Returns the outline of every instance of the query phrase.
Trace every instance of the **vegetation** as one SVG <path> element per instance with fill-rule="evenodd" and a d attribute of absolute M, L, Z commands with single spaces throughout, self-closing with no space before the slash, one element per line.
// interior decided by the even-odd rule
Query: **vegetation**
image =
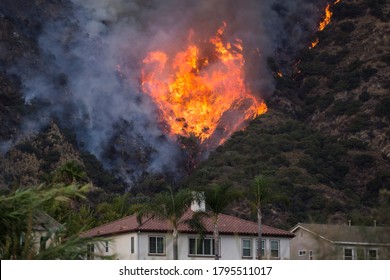
<path fill-rule="evenodd" d="M 57 228 L 42 224 L 45 228 L 46 233 L 38 240 L 39 236 L 35 229 L 37 225 L 37 218 L 44 209 L 56 207 L 59 205 L 70 203 L 74 198 L 84 198 L 84 194 L 88 190 L 89 186 L 67 185 L 69 186 L 60 185 L 42 186 L 36 187 L 32 187 L 24 189 L 18 189 L 12 192 L 0 196 L 0 259 L 84 259 L 91 253 L 87 249 L 87 244 L 98 241 L 88 238 L 83 238 L 76 234 L 71 236 L 66 235 L 66 231 L 62 226 Z"/>
<path fill-rule="evenodd" d="M 269 178 L 262 175 L 258 175 L 255 179 L 252 186 L 251 193 L 252 199 L 250 199 L 251 205 L 256 211 L 258 227 L 257 251 L 257 259 L 262 260 L 262 255 L 261 251 L 262 247 L 262 210 L 263 204 L 268 202 L 270 200 L 271 182 Z"/>
<path fill-rule="evenodd" d="M 220 184 L 214 184 L 202 190 L 204 194 L 206 206 L 210 211 L 210 214 L 208 214 L 212 220 L 213 224 L 214 251 L 215 255 L 215 259 L 218 260 L 220 255 L 219 250 L 219 236 L 218 221 L 219 215 L 225 211 L 229 205 L 240 197 L 241 193 L 237 189 L 233 189 L 231 184 L 225 183 Z"/>
<path fill-rule="evenodd" d="M 173 238 L 173 259 L 178 260 L 178 229 L 181 224 L 186 224 L 202 232 L 203 228 L 200 220 L 193 219 L 192 218 L 182 219 L 185 212 L 189 209 L 194 198 L 194 194 L 188 189 L 182 189 L 176 192 L 169 186 L 168 192 L 162 192 L 154 196 L 152 200 L 142 205 L 137 213 L 137 217 L 141 225 L 144 218 L 150 218 L 152 217 L 157 219 L 166 220 L 173 230 L 172 234 Z"/>

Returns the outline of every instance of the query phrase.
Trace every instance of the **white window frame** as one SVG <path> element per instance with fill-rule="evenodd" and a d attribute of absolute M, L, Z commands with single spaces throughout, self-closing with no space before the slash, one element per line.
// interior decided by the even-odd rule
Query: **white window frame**
<path fill-rule="evenodd" d="M 280 259 L 280 240 L 270 240 L 270 257 L 273 259 Z M 276 258 L 275 256 L 272 256 L 272 252 L 274 251 L 272 248 L 272 243 L 275 242 L 277 243 L 277 254 Z"/>
<path fill-rule="evenodd" d="M 242 258 L 253 258 L 252 247 L 253 247 L 252 244 L 252 238 L 242 238 L 242 243 L 241 241 L 242 247 L 241 252 Z M 244 247 L 244 243 L 245 241 L 249 241 L 249 247 Z M 249 255 L 244 255 L 244 249 L 248 250 L 249 248 Z"/>
<path fill-rule="evenodd" d="M 368 248 L 367 251 L 367 259 L 370 260 L 378 260 L 378 249 L 376 248 Z M 375 259 L 372 259 L 370 256 L 370 251 L 374 251 L 376 252 Z"/>
<path fill-rule="evenodd" d="M 148 255 L 165 255 L 165 250 L 166 246 L 165 241 L 165 236 L 159 235 L 149 235 L 148 238 Z M 151 252 L 151 240 L 152 238 L 155 238 L 156 245 L 155 243 L 156 252 Z M 162 240 L 163 249 L 162 252 L 158 252 L 158 239 L 161 238 Z"/>
<path fill-rule="evenodd" d="M 355 258 L 355 248 L 353 247 L 344 247 L 343 250 L 343 259 L 345 260 L 354 260 Z M 351 250 L 351 256 L 350 256 L 349 255 L 347 259 L 346 257 L 346 250 Z M 351 259 L 349 258 L 350 257 L 351 257 Z"/>
<path fill-rule="evenodd" d="M 188 239 L 188 255 L 190 256 L 194 256 L 211 257 L 215 256 L 214 245 L 214 238 L 212 237 L 206 237 L 202 239 L 198 237 L 193 236 L 189 236 Z M 210 254 L 205 254 L 204 252 L 204 248 L 205 242 L 206 240 L 210 242 L 210 250 L 211 248 Z M 191 240 L 195 240 L 195 248 L 196 252 L 191 252 Z M 200 252 L 198 252 L 198 246 L 202 246 L 202 251 Z M 220 249 L 221 247 L 221 240 L 218 241 L 220 241 L 219 243 Z M 200 242 L 202 242 L 202 244 L 197 244 Z M 221 254 L 221 248 L 219 251 L 220 251 Z"/>

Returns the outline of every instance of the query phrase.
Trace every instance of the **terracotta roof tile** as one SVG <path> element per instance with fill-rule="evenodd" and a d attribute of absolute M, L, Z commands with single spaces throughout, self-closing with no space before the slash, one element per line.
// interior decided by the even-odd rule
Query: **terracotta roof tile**
<path fill-rule="evenodd" d="M 150 231 L 159 232 L 164 232 L 172 230 L 172 228 L 166 220 L 150 219 L 143 219 L 141 226 L 137 223 L 136 215 L 132 215 L 92 229 L 83 233 L 82 236 L 86 236 L 90 237 L 95 236 L 101 236 L 114 235 L 126 232 L 137 232 L 135 231 L 146 232 Z M 220 234 L 257 235 L 257 223 L 232 216 L 221 214 L 219 214 L 218 226 Z M 263 224 L 262 231 L 263 236 L 295 237 L 291 232 L 264 225 Z M 208 234 L 213 232 L 213 223 L 211 218 L 204 218 L 203 223 Z M 191 228 L 184 224 L 180 224 L 179 229 L 180 232 L 195 233 Z M 183 215 L 183 219 L 189 219 L 193 213 L 190 209 Z"/>

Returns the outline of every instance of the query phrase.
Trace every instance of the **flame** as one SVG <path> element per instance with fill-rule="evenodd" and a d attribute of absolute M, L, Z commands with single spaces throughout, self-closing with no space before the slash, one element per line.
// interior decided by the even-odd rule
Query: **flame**
<path fill-rule="evenodd" d="M 325 11 L 325 15 L 322 21 L 319 26 L 318 31 L 320 31 L 324 30 L 326 26 L 330 23 L 332 15 L 333 14 L 331 10 L 330 9 L 330 4 L 327 4 Z"/>
<path fill-rule="evenodd" d="M 333 14 L 333 13 L 330 9 L 330 4 L 328 3 L 325 10 L 325 14 L 322 21 L 320 23 L 318 29 L 318 31 L 323 31 L 327 25 L 331 22 L 331 18 Z M 313 49 L 319 43 L 319 39 L 317 37 L 316 40 L 312 42 L 311 41 L 311 46 L 309 46 L 309 49 Z M 334 5 L 338 4 L 341 0 L 335 0 Z"/>
<path fill-rule="evenodd" d="M 315 48 L 313 47 L 317 47 L 316 46 L 319 42 L 319 38 L 316 38 L 316 40 L 312 42 L 311 43 L 311 47 L 310 45 L 309 49 Z"/>
<path fill-rule="evenodd" d="M 229 130 L 224 134 L 228 137 L 246 121 L 266 112 L 267 108 L 266 104 L 253 95 L 246 85 L 244 77 L 244 69 L 243 44 L 241 40 L 237 39 L 232 42 L 224 43 L 223 36 L 227 24 L 224 22 L 207 44 L 214 50 L 207 54 L 189 40 L 188 47 L 171 58 L 162 50 L 149 52 L 143 61 L 142 80 L 142 90 L 152 98 L 157 105 L 163 122 L 167 124 L 167 132 L 172 135 L 188 136 L 192 134 L 199 138 L 202 143 L 211 137 L 216 130 L 223 126 L 222 130 Z M 229 112 L 239 112 L 240 117 L 234 116 L 234 124 L 226 124 Z M 218 140 L 218 144 L 222 144 L 226 137 Z"/>

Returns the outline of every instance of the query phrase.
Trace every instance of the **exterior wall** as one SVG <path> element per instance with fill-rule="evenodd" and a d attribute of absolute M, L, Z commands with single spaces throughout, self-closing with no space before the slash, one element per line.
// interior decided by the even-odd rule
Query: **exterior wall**
<path fill-rule="evenodd" d="M 107 253 L 105 250 L 105 244 L 99 244 L 95 245 L 96 251 L 103 255 L 110 255 L 115 254 L 115 259 L 128 260 L 173 260 L 173 242 L 171 233 L 143 233 L 126 233 L 111 237 L 111 242 L 109 242 L 109 248 Z M 223 260 L 256 259 L 256 236 L 220 235 L 220 259 Z M 199 256 L 189 255 L 189 238 L 197 238 L 197 234 L 179 234 L 178 243 L 178 255 L 180 260 L 195 260 L 214 259 L 214 255 L 206 256 Z M 271 246 L 269 241 L 274 240 L 279 241 L 279 258 L 274 259 L 290 259 L 290 239 L 277 237 L 273 238 L 267 237 L 262 238 L 266 240 L 265 251 L 265 255 L 264 259 L 272 259 L 270 251 Z M 160 236 L 164 237 L 164 254 L 159 255 L 153 254 L 149 254 L 149 236 Z M 252 246 L 251 250 L 252 258 L 242 257 L 242 240 L 243 238 L 252 240 Z M 134 253 L 131 253 L 131 237 L 134 237 Z M 212 235 L 207 235 L 206 238 L 212 238 Z"/>
<path fill-rule="evenodd" d="M 101 242 L 94 244 L 95 248 L 95 252 L 100 255 L 106 256 L 110 256 L 114 255 L 114 259 L 127 260 L 138 260 L 139 249 L 137 245 L 138 243 L 138 233 L 126 233 L 114 236 L 107 238 L 108 242 L 108 253 L 106 249 L 106 242 Z M 131 238 L 134 238 L 134 247 L 133 252 L 131 249 Z"/>
<path fill-rule="evenodd" d="M 325 259 L 338 259 L 339 252 L 338 252 L 336 247 L 329 242 L 310 233 L 299 228 L 294 232 L 296 236 L 290 241 L 290 253 L 291 259 L 296 260 L 310 260 L 310 251 L 312 251 L 312 260 Z M 299 255 L 299 251 L 306 251 L 307 254 Z"/>
<path fill-rule="evenodd" d="M 299 228 L 294 232 L 296 236 L 292 239 L 290 243 L 291 259 L 296 260 L 310 260 L 310 251 L 312 251 L 312 259 L 335 260 L 344 260 L 344 248 L 352 249 L 353 259 L 368 259 L 368 249 L 376 249 L 378 259 L 390 259 L 390 246 L 363 245 L 355 244 L 334 244 L 311 233 L 305 230 Z M 306 251 L 305 255 L 299 255 L 299 251 Z"/>

